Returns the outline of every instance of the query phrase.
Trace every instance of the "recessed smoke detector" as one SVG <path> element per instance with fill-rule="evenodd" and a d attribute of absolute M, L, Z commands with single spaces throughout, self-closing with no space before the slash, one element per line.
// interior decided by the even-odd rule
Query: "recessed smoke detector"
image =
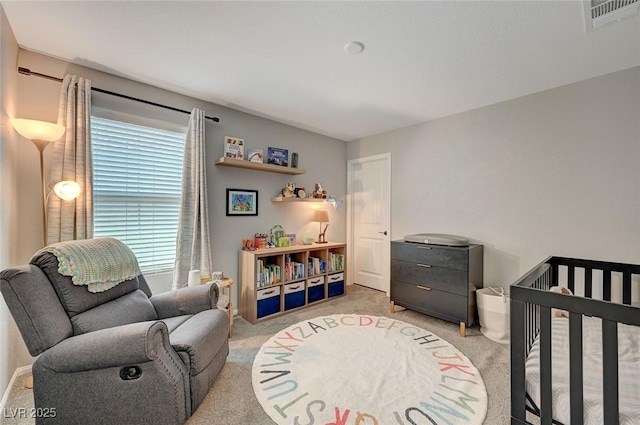
<path fill-rule="evenodd" d="M 346 44 L 345 44 L 344 48 L 345 52 L 351 55 L 357 55 L 361 53 L 365 48 L 364 44 L 360 42 L 356 41 L 353 41 Z"/>

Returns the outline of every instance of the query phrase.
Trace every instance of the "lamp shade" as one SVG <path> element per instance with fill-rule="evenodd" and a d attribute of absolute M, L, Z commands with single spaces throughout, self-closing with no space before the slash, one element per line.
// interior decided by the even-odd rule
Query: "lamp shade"
<path fill-rule="evenodd" d="M 329 219 L 328 212 L 324 210 L 315 210 L 312 222 L 318 222 L 322 223 L 329 222 Z"/>
<path fill-rule="evenodd" d="M 56 195 L 63 200 L 68 201 L 72 200 L 78 197 L 80 190 L 80 186 L 77 182 L 73 181 L 60 181 L 53 186 L 53 190 Z"/>
<path fill-rule="evenodd" d="M 48 122 L 29 119 L 14 118 L 12 120 L 12 124 L 16 131 L 24 137 L 32 141 L 35 140 L 50 142 L 60 139 L 65 134 L 65 128 L 64 126 Z"/>

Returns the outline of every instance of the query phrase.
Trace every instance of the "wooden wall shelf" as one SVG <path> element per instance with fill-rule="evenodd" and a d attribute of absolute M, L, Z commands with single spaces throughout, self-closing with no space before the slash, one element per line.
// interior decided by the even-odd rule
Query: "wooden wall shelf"
<path fill-rule="evenodd" d="M 219 165 L 263 171 L 294 175 L 298 175 L 307 173 L 304 169 L 280 166 L 271 164 L 251 162 L 249 161 L 231 158 L 222 157 L 215 161 L 215 165 Z"/>
<path fill-rule="evenodd" d="M 326 202 L 326 200 L 325 199 L 313 198 L 305 198 L 291 197 L 289 198 L 285 197 L 280 196 L 276 197 L 272 197 L 271 200 L 273 202 Z"/>

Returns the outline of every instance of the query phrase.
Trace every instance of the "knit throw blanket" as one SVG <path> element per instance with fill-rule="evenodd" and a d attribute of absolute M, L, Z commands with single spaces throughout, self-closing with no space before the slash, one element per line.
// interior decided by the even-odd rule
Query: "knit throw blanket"
<path fill-rule="evenodd" d="M 130 248 L 115 238 L 99 238 L 95 239 L 78 240 L 56 243 L 43 248 L 37 253 L 46 252 L 53 253 L 58 259 L 58 272 L 62 275 L 71 277 L 74 285 L 87 286 L 88 291 L 94 293 L 103 292 L 126 280 L 134 278 L 141 274 L 137 260 Z"/>

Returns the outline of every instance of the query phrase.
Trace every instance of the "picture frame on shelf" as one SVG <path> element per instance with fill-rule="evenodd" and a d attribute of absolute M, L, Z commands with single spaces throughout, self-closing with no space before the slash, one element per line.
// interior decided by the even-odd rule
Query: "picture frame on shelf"
<path fill-rule="evenodd" d="M 258 163 L 263 163 L 264 161 L 264 154 L 262 149 L 247 149 L 246 159 L 251 162 Z"/>
<path fill-rule="evenodd" d="M 288 157 L 289 159 L 288 149 L 273 147 L 268 147 L 267 152 L 267 163 L 270 164 L 286 167 L 288 167 Z"/>
<path fill-rule="evenodd" d="M 244 140 L 242 139 L 232 137 L 228 136 L 225 136 L 224 149 L 224 157 L 229 158 L 240 159 L 244 159 Z"/>
<path fill-rule="evenodd" d="M 258 190 L 234 189 L 227 188 L 226 191 L 226 216 L 258 216 Z"/>

